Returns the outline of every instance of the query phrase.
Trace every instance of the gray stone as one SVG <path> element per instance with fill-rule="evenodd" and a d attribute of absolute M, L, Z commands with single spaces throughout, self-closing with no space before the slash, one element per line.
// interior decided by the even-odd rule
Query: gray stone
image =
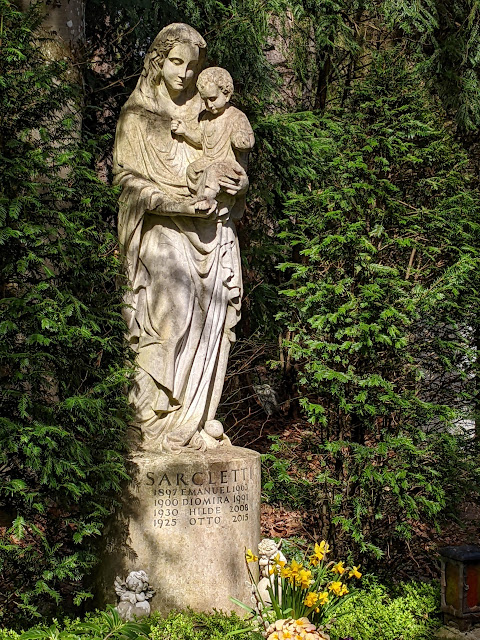
<path fill-rule="evenodd" d="M 460 631 L 460 630 L 450 626 L 443 626 L 438 629 L 435 634 L 435 638 L 438 640 L 465 640 L 465 634 Z"/>
<path fill-rule="evenodd" d="M 117 606 L 117 610 L 121 618 L 124 620 L 130 621 L 135 619 L 149 616 L 151 612 L 149 601 L 154 596 L 154 591 L 150 588 L 147 574 L 142 570 L 138 571 L 131 571 L 124 582 L 118 575 L 114 583 L 115 591 L 120 600 Z"/>
<path fill-rule="evenodd" d="M 272 571 L 275 565 L 274 559 L 284 562 L 288 561 L 281 551 L 281 542 L 277 543 L 272 539 L 263 539 L 258 546 L 259 581 L 257 585 L 257 593 L 261 600 L 265 604 L 271 604 L 271 598 L 268 589 L 274 587 L 274 580 L 277 580 L 277 589 L 281 595 L 281 581 L 279 577 L 274 575 Z"/>
<path fill-rule="evenodd" d="M 480 627 L 476 626 L 469 630 L 464 632 L 455 627 L 451 625 L 443 626 L 438 629 L 435 634 L 435 638 L 438 640 L 480 640 Z"/>
<path fill-rule="evenodd" d="M 233 610 L 230 596 L 249 603 L 251 595 L 244 555 L 246 547 L 256 549 L 260 536 L 260 455 L 231 445 L 216 415 L 224 381 L 229 350 L 240 315 L 242 284 L 240 256 L 235 223 L 243 214 L 248 186 L 247 161 L 255 139 L 246 115 L 229 103 L 234 89 L 230 73 L 216 66 L 202 71 L 207 43 L 195 29 L 180 22 L 162 28 L 146 55 L 143 71 L 119 118 L 114 149 L 114 182 L 122 188 L 119 210 L 119 240 L 129 289 L 123 310 L 137 367 L 129 398 L 134 413 L 130 483 L 117 519 L 112 523 L 101 569 L 100 602 L 112 602 L 115 577 L 144 571 L 153 590 L 151 608 L 166 613 L 172 609 Z M 139 595 L 116 580 L 124 616 L 133 616 L 139 606 Z"/>
<path fill-rule="evenodd" d="M 147 601 L 142 602 L 138 602 L 134 604 L 128 601 L 121 601 L 116 608 L 122 620 L 127 621 L 134 621 L 134 620 L 149 616 L 151 612 L 150 606 Z"/>
<path fill-rule="evenodd" d="M 251 594 L 245 562 L 245 548 L 257 549 L 260 539 L 260 454 L 238 447 L 221 447 L 204 452 L 185 451 L 180 455 L 139 453 L 132 456 L 132 480 L 125 494 L 119 517 L 106 536 L 107 547 L 103 555 L 99 605 L 114 601 L 113 585 L 116 575 L 124 576 L 133 571 L 145 570 L 149 584 L 156 592 L 151 601 L 152 610 L 165 614 L 172 610 L 190 608 L 201 611 L 219 610 L 245 612 L 231 603 L 230 595 L 250 605 Z"/>

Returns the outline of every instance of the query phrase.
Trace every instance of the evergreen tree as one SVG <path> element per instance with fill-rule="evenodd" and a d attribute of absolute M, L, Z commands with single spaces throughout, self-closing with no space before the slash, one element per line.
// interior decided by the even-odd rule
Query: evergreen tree
<path fill-rule="evenodd" d="M 121 445 L 127 414 L 124 387 L 127 377 L 121 308 L 122 289 L 115 289 L 115 278 L 119 271 L 115 238 L 101 214 L 114 211 L 116 196 L 91 170 L 94 142 L 78 139 L 77 114 L 65 107 L 78 103 L 78 86 L 72 85 L 67 64 L 49 59 L 47 47 L 33 38 L 40 19 L 36 11 L 18 12 L 8 0 L 0 0 L 0 215 L 1 223 L 0 376 L 0 506 L 3 526 L 0 530 L 0 609 L 3 623 L 22 620 L 59 604 L 62 596 L 79 603 L 86 595 L 80 578 L 94 565 L 93 540 L 100 532 L 125 473 Z"/>
<path fill-rule="evenodd" d="M 298 259 L 282 263 L 281 269 L 290 276 L 289 287 L 283 290 L 289 308 L 277 317 L 287 322 L 291 337 L 287 345 L 296 364 L 302 405 L 312 426 L 304 441 L 317 472 L 314 482 L 306 482 L 307 470 L 289 490 L 315 514 L 324 536 L 346 550 L 352 537 L 360 551 L 380 555 L 393 540 L 410 536 L 409 525 L 415 520 L 429 520 L 461 495 L 460 468 L 469 466 L 455 434 L 459 419 L 472 417 L 476 391 L 473 383 L 476 367 L 472 329 L 479 303 L 480 247 L 480 198 L 477 181 L 469 171 L 467 155 L 455 141 L 438 100 L 431 96 L 419 70 L 408 66 L 396 50 L 376 55 L 365 80 L 352 89 L 342 109 L 332 109 L 322 117 L 310 117 L 310 135 L 323 143 L 316 156 L 316 177 L 307 192 L 292 192 L 286 203 L 282 235 L 287 247 L 295 247 Z M 299 113 L 298 122 L 305 122 L 305 116 Z"/>

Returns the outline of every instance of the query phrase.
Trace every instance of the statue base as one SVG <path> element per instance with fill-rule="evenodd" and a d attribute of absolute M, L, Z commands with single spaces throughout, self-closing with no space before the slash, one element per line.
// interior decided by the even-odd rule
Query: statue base
<path fill-rule="evenodd" d="M 98 588 L 100 606 L 117 602 L 114 586 L 116 575 L 124 580 L 131 571 L 146 571 L 151 588 L 156 592 L 150 603 L 152 610 L 165 614 L 172 610 L 192 609 L 199 611 L 219 610 L 245 613 L 230 600 L 230 595 L 250 605 L 250 592 L 245 564 L 245 548 L 256 550 L 260 539 L 260 454 L 240 447 L 224 446 L 204 452 L 188 451 L 177 455 L 140 452 L 131 457 L 131 481 L 123 497 L 121 510 L 105 535 L 106 547 L 102 557 Z"/>

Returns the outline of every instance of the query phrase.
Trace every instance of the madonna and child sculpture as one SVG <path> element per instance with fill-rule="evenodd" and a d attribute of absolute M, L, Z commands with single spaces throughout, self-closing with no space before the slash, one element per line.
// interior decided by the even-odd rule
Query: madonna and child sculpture
<path fill-rule="evenodd" d="M 114 182 L 121 187 L 119 210 L 119 240 L 129 286 L 124 312 L 128 328 L 128 339 L 136 358 L 136 375 L 129 399 L 134 412 L 133 430 L 141 437 L 132 439 L 129 457 L 131 481 L 122 498 L 122 508 L 104 539 L 106 548 L 99 587 L 100 605 L 113 599 L 116 575 L 149 575 L 152 609 L 166 613 L 172 609 L 234 609 L 230 596 L 246 601 L 250 595 L 244 563 L 244 548 L 256 548 L 260 538 L 260 454 L 232 445 L 216 415 L 222 391 L 229 351 L 240 314 L 242 287 L 240 256 L 235 223 L 243 214 L 248 186 L 247 161 L 255 139 L 246 115 L 229 103 L 234 89 L 231 76 L 224 68 L 203 68 L 207 44 L 196 30 L 181 22 L 162 28 L 146 55 L 143 71 L 119 118 L 114 151 Z M 120 602 L 119 612 L 128 607 Z"/>
<path fill-rule="evenodd" d="M 235 337 L 234 328 L 239 319 L 242 284 L 239 250 L 235 222 L 243 213 L 248 182 L 246 171 L 248 155 L 254 144 L 253 132 L 246 115 L 228 103 L 234 90 L 230 73 L 218 67 L 208 68 L 200 73 L 206 52 L 206 43 L 199 33 L 187 24 L 171 24 L 159 33 L 146 57 L 143 71 L 136 88 L 123 108 L 118 125 L 114 155 L 114 182 L 122 187 L 119 215 L 119 238 L 131 291 L 125 310 L 130 344 L 135 352 L 138 371 L 130 399 L 135 412 L 135 425 L 141 432 L 143 449 L 161 452 L 178 452 L 186 448 L 204 450 L 228 442 L 221 424 L 215 417 L 223 385 L 230 345 Z"/>

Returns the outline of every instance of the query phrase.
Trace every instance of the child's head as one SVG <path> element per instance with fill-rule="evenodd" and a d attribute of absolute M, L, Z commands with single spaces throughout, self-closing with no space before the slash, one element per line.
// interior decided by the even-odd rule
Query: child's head
<path fill-rule="evenodd" d="M 201 72 L 197 81 L 197 87 L 200 94 L 205 103 L 206 109 L 216 116 L 223 113 L 233 93 L 233 81 L 229 72 L 222 68 L 218 67 L 210 67 Z"/>

